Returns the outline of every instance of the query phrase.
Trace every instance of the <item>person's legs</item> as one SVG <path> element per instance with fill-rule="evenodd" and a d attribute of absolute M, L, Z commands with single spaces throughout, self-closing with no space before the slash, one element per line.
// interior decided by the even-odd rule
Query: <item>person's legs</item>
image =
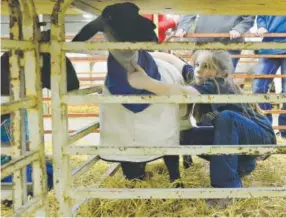
<path fill-rule="evenodd" d="M 46 161 L 46 166 L 47 176 L 47 180 L 48 190 L 51 190 L 52 189 L 54 185 L 53 184 L 53 165 L 51 161 L 47 160 Z"/>
<path fill-rule="evenodd" d="M 263 58 L 260 59 L 255 71 L 255 75 L 270 75 L 275 74 L 280 66 L 280 62 L 279 59 Z M 254 79 L 252 85 L 252 89 L 253 93 L 262 94 L 268 93 L 269 87 L 273 79 Z M 261 103 L 260 105 L 261 109 L 265 110 L 269 110 L 272 108 L 271 104 L 267 103 Z M 273 115 L 269 114 L 267 116 L 270 121 L 272 122 L 272 116 Z"/>
<path fill-rule="evenodd" d="M 143 180 L 145 175 L 145 169 L 146 163 L 127 162 L 121 162 L 121 166 L 123 174 L 128 180 L 137 179 Z"/>
<path fill-rule="evenodd" d="M 281 114 L 279 115 L 279 119 L 278 121 L 279 125 L 284 126 L 286 126 L 286 114 L 284 113 L 285 114 Z M 286 77 L 286 59 L 281 59 L 281 75 L 285 75 Z M 286 78 L 282 78 L 282 94 L 286 94 Z M 286 138 L 286 129 L 279 131 L 281 132 L 281 136 L 284 138 Z M 282 110 L 286 110 L 286 103 L 283 103 Z"/>
<path fill-rule="evenodd" d="M 265 131 L 262 127 L 257 124 L 249 119 L 237 113 L 230 111 L 223 111 L 218 116 L 215 121 L 215 126 L 214 145 L 229 145 L 260 144 L 272 144 L 274 140 L 274 136 Z M 256 163 L 255 159 L 250 156 L 243 155 L 239 157 L 238 155 L 215 155 L 211 157 L 210 169 L 211 177 L 211 183 L 213 187 L 218 187 L 225 188 L 229 187 L 233 188 L 242 186 L 240 175 L 245 172 L 249 172 L 254 170 Z"/>

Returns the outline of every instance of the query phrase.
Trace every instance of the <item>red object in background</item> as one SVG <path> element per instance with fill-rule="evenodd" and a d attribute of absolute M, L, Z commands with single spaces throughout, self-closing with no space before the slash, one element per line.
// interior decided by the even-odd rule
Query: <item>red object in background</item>
<path fill-rule="evenodd" d="M 159 14 L 158 17 L 158 33 L 159 42 L 163 42 L 165 40 L 166 36 L 166 31 L 171 28 L 175 28 L 176 26 L 176 21 L 171 18 L 167 18 L 167 16 L 162 14 Z M 152 14 L 145 14 L 141 16 L 143 16 L 148 19 L 154 22 L 154 15 Z"/>

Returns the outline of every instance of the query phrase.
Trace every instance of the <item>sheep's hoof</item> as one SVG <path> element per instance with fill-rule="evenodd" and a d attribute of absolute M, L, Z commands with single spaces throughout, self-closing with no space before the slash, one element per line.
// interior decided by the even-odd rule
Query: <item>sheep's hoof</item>
<path fill-rule="evenodd" d="M 171 188 L 184 188 L 184 184 L 181 180 L 180 178 L 175 180 L 170 180 L 170 183 L 172 183 L 171 186 Z"/>
<path fill-rule="evenodd" d="M 184 188 L 184 183 L 180 182 L 177 183 L 176 182 L 174 188 Z"/>

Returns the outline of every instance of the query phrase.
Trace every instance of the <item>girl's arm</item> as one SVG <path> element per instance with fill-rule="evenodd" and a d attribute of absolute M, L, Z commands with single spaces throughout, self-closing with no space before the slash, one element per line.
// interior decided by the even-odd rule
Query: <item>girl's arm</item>
<path fill-rule="evenodd" d="M 128 73 L 128 81 L 130 85 L 134 88 L 139 89 L 144 89 L 153 93 L 157 95 L 194 95 L 200 95 L 200 93 L 194 88 L 190 86 L 184 86 L 177 84 L 168 84 L 154 79 L 148 76 L 144 70 L 137 64 L 136 65 L 132 64 L 136 70 L 135 72 Z"/>
<path fill-rule="evenodd" d="M 155 58 L 157 58 L 165 61 L 171 64 L 172 65 L 181 72 L 182 72 L 184 65 L 188 64 L 186 63 L 174 55 L 166 53 L 160 52 L 151 52 L 153 53 L 149 53 Z"/>

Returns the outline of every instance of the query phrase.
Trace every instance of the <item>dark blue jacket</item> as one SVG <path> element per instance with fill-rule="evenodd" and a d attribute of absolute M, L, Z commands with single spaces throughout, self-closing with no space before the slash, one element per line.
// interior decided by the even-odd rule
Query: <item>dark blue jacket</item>
<path fill-rule="evenodd" d="M 257 16 L 257 28 L 263 27 L 264 28 L 270 33 L 286 33 L 286 16 Z M 286 50 L 279 49 L 275 50 L 260 50 L 259 54 L 285 54 L 286 52 Z M 281 38 L 275 37 L 265 37 L 264 39 L 263 37 L 263 42 L 285 42 L 286 44 L 286 37 Z"/>

